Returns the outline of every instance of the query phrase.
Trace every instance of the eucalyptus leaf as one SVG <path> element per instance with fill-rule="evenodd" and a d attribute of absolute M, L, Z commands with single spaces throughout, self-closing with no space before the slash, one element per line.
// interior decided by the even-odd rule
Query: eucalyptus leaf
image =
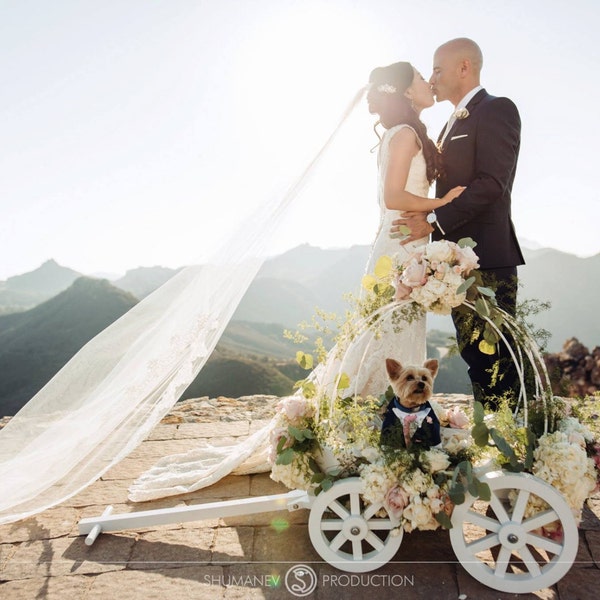
<path fill-rule="evenodd" d="M 482 403 L 478 401 L 475 401 L 473 407 L 473 418 L 475 424 L 483 423 L 485 415 L 484 407 Z"/>
<path fill-rule="evenodd" d="M 323 480 L 321 484 L 322 489 L 325 491 L 329 490 L 333 485 L 333 481 L 331 478 L 327 478 Z"/>
<path fill-rule="evenodd" d="M 483 421 L 479 423 L 475 424 L 471 431 L 471 434 L 476 445 L 480 447 L 484 447 L 488 445 L 489 439 L 489 430 Z"/>
<path fill-rule="evenodd" d="M 478 490 L 477 496 L 483 501 L 491 501 L 491 490 L 488 484 L 484 482 L 477 480 Z"/>
<path fill-rule="evenodd" d="M 411 230 L 408 226 L 404 225 L 400 225 L 399 228 L 399 233 L 403 236 L 407 236 L 411 234 Z"/>
<path fill-rule="evenodd" d="M 435 518 L 437 521 L 443 528 L 448 529 L 452 529 L 453 526 L 450 518 L 445 512 L 441 511 L 435 514 Z"/>
<path fill-rule="evenodd" d="M 455 505 L 459 505 L 464 503 L 465 501 L 465 496 L 464 492 L 450 490 L 449 492 L 449 496 L 451 500 Z"/>
<path fill-rule="evenodd" d="M 462 248 L 466 247 L 470 247 L 473 248 L 477 246 L 477 244 L 473 239 L 469 237 L 465 237 L 458 240 L 457 245 Z"/>
<path fill-rule="evenodd" d="M 326 478 L 326 474 L 321 472 L 319 473 L 314 473 L 311 479 L 312 484 L 313 483 L 320 483 Z"/>
<path fill-rule="evenodd" d="M 283 450 L 284 445 L 287 443 L 288 439 L 286 436 L 282 435 L 278 442 L 276 451 L 277 451 L 278 454 L 282 452 Z"/>
<path fill-rule="evenodd" d="M 474 480 L 469 484 L 468 489 L 470 495 L 476 498 L 478 497 L 478 484 L 477 480 Z"/>
<path fill-rule="evenodd" d="M 480 316 L 485 317 L 490 317 L 490 308 L 488 302 L 483 298 L 478 298 L 475 302 L 475 309 Z"/>
<path fill-rule="evenodd" d="M 477 289 L 482 295 L 490 297 L 495 298 L 495 292 L 491 289 L 487 287 L 481 286 L 477 286 Z"/>
<path fill-rule="evenodd" d="M 493 345 L 497 344 L 500 340 L 499 334 L 493 329 L 489 323 L 486 323 L 483 334 L 485 340 L 488 344 Z"/>
<path fill-rule="evenodd" d="M 516 456 L 512 448 L 501 434 L 494 427 L 490 431 L 490 435 L 499 450 L 507 459 L 511 460 L 511 464 L 514 464 L 511 459 Z"/>
<path fill-rule="evenodd" d="M 471 286 L 475 281 L 475 277 L 470 277 L 467 279 L 457 288 L 456 292 L 457 296 L 459 294 L 465 293 Z"/>
<path fill-rule="evenodd" d="M 276 464 L 283 465 L 288 465 L 292 463 L 294 456 L 294 450 L 291 448 L 287 448 L 277 456 Z"/>

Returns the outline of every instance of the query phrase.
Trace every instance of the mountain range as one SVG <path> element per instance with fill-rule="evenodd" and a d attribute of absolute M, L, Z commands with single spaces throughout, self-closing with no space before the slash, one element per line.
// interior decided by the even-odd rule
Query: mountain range
<path fill-rule="evenodd" d="M 358 293 L 369 251 L 367 246 L 328 250 L 302 245 L 266 261 L 238 307 L 209 362 L 183 397 L 206 395 L 241 395 L 255 393 L 285 394 L 290 392 L 295 381 L 306 376 L 292 360 L 299 347 L 282 336 L 283 329 L 295 329 L 299 322 L 310 320 L 316 308 L 342 315 L 349 306 L 344 293 Z M 83 344 L 180 270 L 146 266 L 128 271 L 124 277 L 111 281 L 89 278 L 50 259 L 35 270 L 0 282 L 0 414 L 12 414 L 45 384 Z M 600 269 L 600 255 L 589 258 L 580 258 L 551 249 L 526 250 L 527 265 L 520 269 L 521 297 L 551 302 L 551 308 L 531 318 L 533 326 L 547 329 L 552 334 L 547 349 L 556 352 L 568 338 L 575 337 L 590 347 L 598 345 L 600 329 L 596 316 L 596 284 Z M 469 391 L 464 365 L 458 357 L 445 357 L 435 390 L 449 392 Z M 453 330 L 450 318 L 428 315 L 429 357 L 442 356 Z M 300 349 L 311 350 L 310 342 Z"/>

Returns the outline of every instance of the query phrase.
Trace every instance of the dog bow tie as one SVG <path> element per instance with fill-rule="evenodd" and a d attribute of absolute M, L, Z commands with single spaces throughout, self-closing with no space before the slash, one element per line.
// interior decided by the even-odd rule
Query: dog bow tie
<path fill-rule="evenodd" d="M 410 413 L 403 412 L 399 409 L 395 407 L 391 409 L 398 419 L 404 424 L 406 418 L 410 417 L 409 421 L 416 421 L 418 427 L 420 427 L 425 419 L 429 414 L 431 410 L 431 407 L 419 410 L 418 412 Z"/>

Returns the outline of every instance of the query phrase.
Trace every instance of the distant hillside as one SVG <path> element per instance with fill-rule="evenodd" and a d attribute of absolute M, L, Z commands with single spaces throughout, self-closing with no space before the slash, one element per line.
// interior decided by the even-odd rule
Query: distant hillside
<path fill-rule="evenodd" d="M 177 273 L 180 269 L 172 269 L 158 266 L 152 267 L 141 267 L 127 271 L 123 277 L 112 282 L 113 285 L 132 294 L 137 298 L 141 300 L 167 281 Z"/>
<path fill-rule="evenodd" d="M 27 273 L 11 277 L 0 283 L 0 314 L 22 311 L 33 307 L 67 289 L 82 274 L 69 268 L 61 266 L 51 259 L 42 264 L 39 268 Z"/>
<path fill-rule="evenodd" d="M 0 316 L 0 411 L 1 415 L 13 414 L 41 388 L 84 344 L 137 303 L 133 296 L 112 286 L 108 281 L 83 278 L 74 281 L 70 287 L 53 298 L 28 311 Z"/>
<path fill-rule="evenodd" d="M 307 374 L 298 371 L 293 358 L 298 349 L 313 351 L 312 341 L 300 348 L 283 337 L 283 329 L 295 330 L 300 321 L 310 321 L 317 307 L 342 316 L 348 306 L 342 295 L 347 292 L 357 293 L 369 251 L 368 246 L 357 246 L 347 249 L 325 250 L 304 245 L 266 261 L 238 308 L 208 364 L 190 390 L 201 395 L 237 395 L 249 393 L 289 393 L 294 382 Z M 0 416 L 15 410 L 35 393 L 85 343 L 136 303 L 135 296 L 116 287 L 117 283 L 143 297 L 175 274 L 176 270 L 154 267 L 136 269 L 114 284 L 105 281 L 83 278 L 75 280 L 69 288 L 32 309 L 0 316 Z M 549 249 L 526 250 L 527 265 L 520 269 L 521 288 L 519 297 L 551 302 L 552 308 L 533 319 L 534 326 L 546 328 L 553 334 L 547 349 L 553 353 L 560 350 L 565 340 L 576 337 L 585 345 L 594 347 L 600 344 L 600 322 L 597 318 L 597 284 L 600 274 L 600 255 L 584 259 Z M 428 315 L 428 355 L 442 360 L 435 389 L 442 392 L 469 391 L 465 365 L 458 356 L 447 356 L 445 348 L 454 329 L 449 317 Z M 76 272 L 49 261 L 35 271 L 0 282 L 0 309 L 10 293 L 31 300 L 65 285 Z M 240 379 L 248 387 L 240 391 Z"/>
<path fill-rule="evenodd" d="M 215 397 L 222 395 L 233 397 L 256 394 L 266 394 L 280 396 L 292 394 L 295 381 L 306 377 L 306 371 L 300 372 L 300 368 L 294 365 L 289 361 L 283 363 L 267 358 L 254 359 L 235 355 L 222 355 L 217 351 L 211 357 L 198 376 L 183 394 L 181 399 L 205 396 Z"/>
<path fill-rule="evenodd" d="M 575 337 L 590 347 L 600 345 L 600 320 L 598 316 L 598 295 L 600 276 L 600 254 L 587 258 L 581 258 L 551 249 L 542 249 L 537 251 L 531 251 L 526 254 L 526 266 L 520 268 L 520 278 L 523 286 L 518 295 L 523 298 L 531 298 L 551 302 L 551 309 L 540 314 L 532 320 L 536 326 L 545 328 L 553 334 L 547 349 L 553 352 L 559 351 L 566 340 Z"/>

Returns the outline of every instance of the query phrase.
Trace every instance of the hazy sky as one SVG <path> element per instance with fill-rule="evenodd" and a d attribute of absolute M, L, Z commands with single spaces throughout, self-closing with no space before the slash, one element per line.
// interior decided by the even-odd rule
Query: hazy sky
<path fill-rule="evenodd" d="M 97 0 L 0 0 L 0 142 L 0 279 L 33 269 L 49 258 L 85 273 L 123 271 L 142 265 L 182 266 L 208 255 L 211 248 L 231 234 L 244 215 L 301 170 L 374 66 L 407 59 L 429 78 L 433 51 L 443 41 L 465 35 L 479 42 L 485 55 L 482 82 L 491 94 L 511 97 L 519 108 L 523 122 L 521 158 L 513 193 L 513 216 L 519 237 L 583 256 L 600 253 L 600 201 L 595 183 L 600 130 L 597 105 L 600 94 L 597 32 L 600 4 L 593 0 Z M 370 128 L 373 119 L 362 105 L 351 120 L 344 138 L 302 198 L 287 229 L 277 235 L 272 249 L 279 252 L 305 241 L 327 248 L 371 243 L 376 228 L 375 155 L 368 152 L 376 140 Z M 434 139 L 452 109 L 446 101 L 422 114 Z"/>

